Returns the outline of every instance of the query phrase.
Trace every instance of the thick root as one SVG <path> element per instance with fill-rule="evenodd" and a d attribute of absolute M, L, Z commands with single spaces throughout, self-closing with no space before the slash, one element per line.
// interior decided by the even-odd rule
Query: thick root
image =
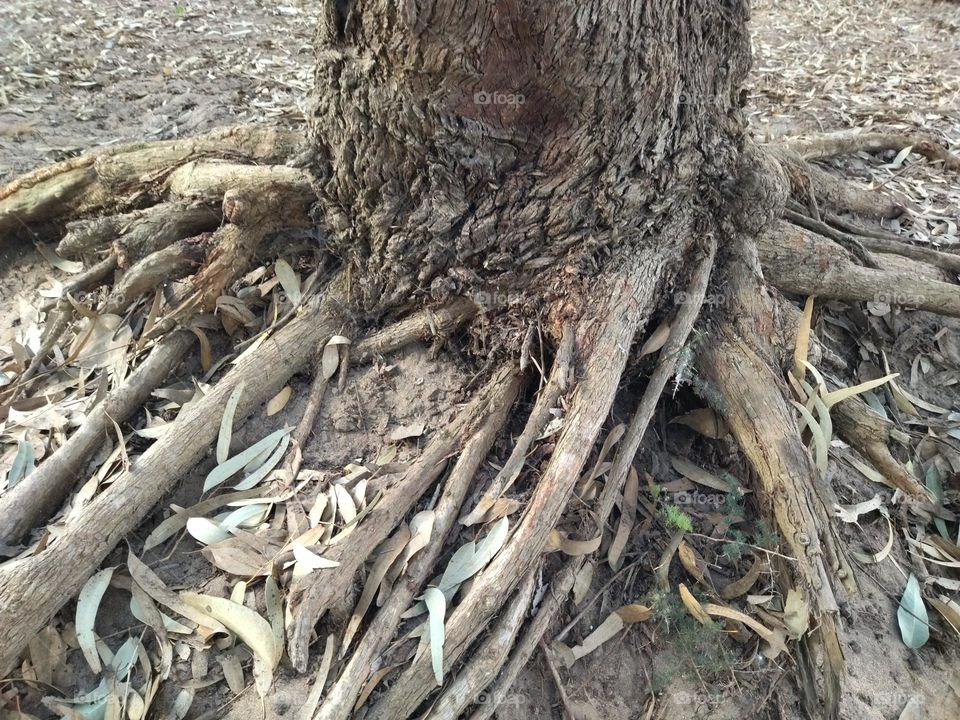
<path fill-rule="evenodd" d="M 906 257 L 953 273 L 960 273 L 960 254 L 935 250 L 931 248 L 908 244 L 905 239 L 897 235 L 880 230 L 865 228 L 845 220 L 831 213 L 825 213 L 823 219 L 831 226 L 858 238 L 865 248 L 873 252 Z"/>
<path fill-rule="evenodd" d="M 157 386 L 174 370 L 193 344 L 192 336 L 184 331 L 171 335 L 160 342 L 129 380 L 99 403 L 89 412 L 83 425 L 51 456 L 43 461 L 37 469 L 14 487 L 0 497 L 0 543 L 16 545 L 35 527 L 39 526 L 60 507 L 80 477 L 85 463 L 102 444 L 109 432 L 111 421 L 123 422 L 138 410 Z"/>
<path fill-rule="evenodd" d="M 126 268 L 139 260 L 168 246 L 178 240 L 214 230 L 221 224 L 222 218 L 218 203 L 171 201 L 128 213 L 75 221 L 68 224 L 66 233 L 57 246 L 57 253 L 65 257 L 75 257 L 113 247 L 122 260 L 121 265 Z"/>
<path fill-rule="evenodd" d="M 157 184 L 173 169 L 194 159 L 206 157 L 230 157 L 242 161 L 260 163 L 282 163 L 292 155 L 301 138 L 298 133 L 267 126 L 243 126 L 218 130 L 195 138 L 101 148 L 52 166 L 45 167 L 15 180 L 0 189 L 0 234 L 17 234 L 42 224 L 101 211 L 111 212 L 138 202 L 153 184 Z"/>
<path fill-rule="evenodd" d="M 506 605 L 506 609 L 495 626 L 471 656 L 468 662 L 458 670 L 455 678 L 447 686 L 426 717 L 434 720 L 443 720 L 460 717 L 461 713 L 474 703 L 495 678 L 506 661 L 529 607 L 535 586 L 536 571 L 531 571 Z"/>
<path fill-rule="evenodd" d="M 470 591 L 450 615 L 446 624 L 444 671 L 449 672 L 537 560 L 572 493 L 615 395 L 633 339 L 648 315 L 663 264 L 648 262 L 660 253 L 654 248 L 636 248 L 630 271 L 613 275 L 608 286 L 612 291 L 604 313 L 579 330 L 577 353 L 583 361 L 582 377 L 570 400 L 570 410 L 553 455 L 526 508 L 522 519 L 503 548 L 486 569 L 477 576 Z M 430 692 L 433 685 L 429 656 L 423 655 L 415 659 L 371 709 L 367 718 L 381 720 L 409 717 Z"/>
<path fill-rule="evenodd" d="M 773 146 L 768 150 L 786 172 L 793 198 L 802 205 L 816 211 L 815 216 L 825 206 L 844 212 L 848 212 L 871 218 L 893 218 L 903 213 L 904 205 L 882 194 L 838 178 L 821 168 L 809 163 L 796 153 L 783 146 Z"/>
<path fill-rule="evenodd" d="M 509 489 L 520 474 L 531 446 L 544 430 L 551 416 L 550 411 L 555 407 L 561 395 L 568 387 L 573 353 L 574 335 L 571 327 L 567 324 L 564 328 L 561 341 L 546 385 L 539 394 L 522 432 L 515 444 L 507 461 L 485 491 L 475 507 L 466 516 L 461 519 L 461 523 L 468 526 L 480 523 L 499 498 Z"/>
<path fill-rule="evenodd" d="M 787 148 L 806 160 L 818 160 L 861 152 L 876 154 L 888 151 L 898 152 L 908 147 L 914 152 L 933 162 L 943 163 L 944 167 L 950 170 L 960 172 L 960 158 L 954 155 L 930 135 L 918 133 L 841 131 L 835 133 L 807 138 L 790 139 L 786 144 Z"/>
<path fill-rule="evenodd" d="M 407 570 L 396 582 L 391 593 L 354 649 L 335 684 L 331 687 L 315 720 L 345 720 L 350 717 L 374 663 L 394 636 L 404 613 L 431 577 L 443 551 L 445 540 L 455 525 L 457 516 L 477 471 L 496 439 L 520 388 L 520 377 L 511 369 L 503 369 L 488 385 L 486 391 L 459 415 L 455 423 L 462 423 L 461 432 L 477 422 L 477 413 L 482 413 L 481 424 L 464 445 L 459 457 L 444 485 L 443 493 L 434 511 L 433 542 L 414 557 Z M 446 432 L 430 444 L 421 459 L 427 461 L 427 454 L 452 447 L 450 432 Z M 401 483 L 397 486 L 409 491 L 413 489 Z M 411 498 L 410 504 L 415 503 L 417 498 Z M 313 628 L 305 623 L 304 628 Z"/>
<path fill-rule="evenodd" d="M 833 586 L 834 579 L 841 581 L 849 594 L 857 591 L 849 565 L 834 541 L 830 522 L 834 500 L 832 493 L 818 475 L 811 456 L 802 442 L 800 429 L 786 399 L 786 385 L 772 369 L 779 366 L 774 348 L 785 345 L 778 336 L 774 301 L 763 288 L 758 259 L 747 239 L 736 236 L 728 265 L 730 297 L 729 320 L 720 323 L 697 362 L 709 402 L 724 419 L 757 475 L 756 493 L 761 509 L 775 517 L 778 531 L 795 559 L 790 572 L 819 622 L 817 633 L 823 653 L 821 692 L 807 695 L 807 713 L 828 718 L 837 717 L 844 666 L 838 631 L 839 604 Z M 812 705 L 822 698 L 822 708 Z"/>
<path fill-rule="evenodd" d="M 782 223 L 758 239 L 757 244 L 766 279 L 779 289 L 797 294 L 852 301 L 887 302 L 960 318 L 960 286 L 927 277 L 943 277 L 937 268 L 911 266 L 914 271 L 909 274 L 883 269 L 866 268 L 854 261 L 846 251 L 829 240 L 797 226 Z M 898 266 L 916 261 L 900 258 Z M 878 256 L 879 263 L 884 264 L 884 256 Z M 923 270 L 926 277 L 919 276 L 918 270 Z"/>
<path fill-rule="evenodd" d="M 0 567 L 0 676 L 8 676 L 25 645 L 78 590 L 106 556 L 125 535 L 137 527 L 149 511 L 177 481 L 196 466 L 214 440 L 227 399 L 240 381 L 247 384 L 234 416 L 240 421 L 280 390 L 290 377 L 308 363 L 321 339 L 336 332 L 341 322 L 335 315 L 342 302 L 344 279 L 340 274 L 332 282 L 327 296 L 306 306 L 298 316 L 275 335 L 275 342 L 265 343 L 237 363 L 210 393 L 184 409 L 173 425 L 134 464 L 68 522 L 64 533 L 39 554 Z"/>

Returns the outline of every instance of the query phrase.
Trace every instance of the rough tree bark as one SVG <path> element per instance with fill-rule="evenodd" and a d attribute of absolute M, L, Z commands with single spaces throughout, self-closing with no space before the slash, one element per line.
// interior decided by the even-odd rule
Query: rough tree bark
<path fill-rule="evenodd" d="M 0 678 L 15 664 L 29 636 L 41 628 L 159 499 L 207 450 L 230 388 L 264 367 L 239 415 L 257 412 L 257 405 L 294 372 L 308 370 L 315 347 L 345 322 L 418 312 L 369 345 L 396 348 L 416 329 L 435 325 L 425 307 L 466 295 L 445 311 L 445 328 L 469 321 L 480 308 L 492 345 L 507 365 L 521 355 L 521 346 L 531 320 L 542 319 L 546 333 L 560 349 L 547 392 L 520 439 L 539 437 L 547 409 L 562 395 L 569 413 L 553 454 L 503 550 L 449 615 L 445 664 L 455 671 L 510 596 L 529 601 L 528 576 L 569 501 L 621 383 L 633 343 L 654 314 L 668 315 L 685 301 L 672 289 L 690 287 L 698 307 L 679 310 L 669 347 L 682 349 L 708 289 L 723 302 L 712 302 L 696 325 L 715 334 L 719 343 L 692 360 L 706 384 L 700 392 L 724 417 L 753 467 L 755 491 L 795 557 L 783 585 L 800 589 L 816 614 L 824 675 L 820 700 L 807 696 L 808 711 L 834 718 L 842 669 L 836 595 L 850 575 L 829 534 L 828 489 L 820 487 L 789 403 L 781 366 L 795 312 L 772 286 L 861 301 L 891 284 L 892 255 L 904 255 L 939 278 L 957 259 L 934 251 L 901 250 L 888 238 L 856 239 L 822 221 L 817 202 L 834 210 L 882 217 L 898 210 L 885 198 L 850 188 L 804 159 L 861 148 L 856 139 L 779 148 L 758 147 L 750 138 L 742 109 L 744 83 L 751 61 L 747 0 L 330 0 L 317 32 L 315 86 L 299 168 L 277 165 L 292 154 L 292 134 L 252 128 L 210 134 L 195 140 L 111 149 L 41 170 L 0 189 L 0 229 L 40 227 L 92 213 L 113 213 L 115 218 L 87 218 L 63 240 L 62 252 L 106 249 L 106 256 L 70 288 L 96 285 L 119 268 L 126 274 L 110 296 L 114 312 L 133 302 L 144 278 L 156 278 L 176 251 L 166 249 L 203 226 L 221 200 L 224 224 L 205 245 L 191 293 L 165 309 L 145 341 L 170 332 L 211 308 L 255 254 L 266 234 L 307 222 L 307 205 L 341 268 L 320 296 L 178 419 L 169 433 L 67 525 L 54 544 L 31 557 L 0 566 Z M 478 457 L 507 414 L 481 393 L 456 431 L 437 434 L 422 459 L 391 488 L 404 504 L 360 527 L 363 547 L 375 548 L 466 442 L 476 463 L 458 463 L 441 502 L 447 528 L 463 500 L 463 474 L 483 459 Z M 323 718 L 348 718 L 364 684 L 367 661 L 392 640 L 403 608 L 397 602 L 382 609 L 356 645 L 365 655 L 336 669 Z M 352 571 L 291 587 L 289 603 L 295 618 L 286 649 L 295 669 L 306 670 L 311 639 L 320 617 L 354 580 Z M 432 689 L 429 658 L 418 657 L 375 699 L 370 717 L 414 717 Z M 555 575 L 557 598 L 534 620 L 519 628 L 517 611 L 504 616 L 504 637 L 522 636 L 496 686 L 508 684 L 561 606 L 573 576 L 565 571 Z M 628 435 L 632 455 L 677 360 L 663 361 L 650 381 Z M 71 464 L 34 475 L 56 478 L 57 493 L 68 492 L 67 470 L 86 460 L 92 441 L 82 438 L 51 460 Z M 934 294 L 938 310 L 960 314 L 955 285 L 937 279 L 915 281 L 918 294 Z M 596 517 L 607 518 L 632 457 L 618 455 Z M 48 508 L 33 507 L 31 522 L 8 523 L 0 538 L 17 543 Z M 432 567 L 415 565 L 402 580 L 411 598 L 430 576 Z M 788 203 L 815 216 L 787 230 L 781 220 Z M 874 440 L 847 429 L 848 441 L 886 458 Z M 488 665 L 465 667 L 463 678 L 496 677 Z M 830 262 L 844 263 L 842 277 L 811 271 Z M 101 538 L 95 524 L 124 511 Z M 882 149 L 893 142 L 869 136 L 865 149 Z M 501 482 L 484 501 L 490 503 L 512 480 Z M 310 400 L 315 416 L 326 382 Z M 18 490 L 18 499 L 37 495 L 37 486 Z M 345 569 L 359 569 L 364 557 L 352 557 Z M 64 307 L 57 334 L 72 318 Z M 896 462 L 886 462 L 891 475 L 903 474 Z M 50 346 L 30 366 L 37 372 Z"/>

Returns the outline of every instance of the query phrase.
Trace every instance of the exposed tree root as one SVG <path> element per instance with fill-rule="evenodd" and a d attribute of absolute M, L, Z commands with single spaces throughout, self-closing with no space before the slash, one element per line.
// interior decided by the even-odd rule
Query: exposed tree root
<path fill-rule="evenodd" d="M 99 403 L 90 411 L 81 427 L 59 448 L 22 482 L 0 497 L 0 542 L 14 546 L 58 509 L 79 480 L 84 478 L 83 468 L 90 457 L 104 442 L 111 432 L 111 421 L 122 422 L 139 410 L 150 394 L 176 367 L 193 344 L 193 337 L 187 332 L 177 332 L 163 339 L 152 351 L 149 356 L 125 383 Z"/>
<path fill-rule="evenodd" d="M 119 267 L 116 253 L 110 252 L 107 256 L 89 268 L 80 273 L 69 282 L 64 285 L 61 300 L 67 296 L 91 290 L 105 282 Z M 41 310 L 48 311 L 58 304 L 59 300 L 51 300 L 41 305 Z"/>
<path fill-rule="evenodd" d="M 812 205 L 820 209 L 825 206 L 841 211 L 849 212 L 871 218 L 890 218 L 899 216 L 904 210 L 904 206 L 888 196 L 859 186 L 837 178 L 826 170 L 806 161 L 796 153 L 781 145 L 769 148 L 769 152 L 774 156 L 786 172 L 790 184 L 791 194 L 797 202 L 808 208 Z"/>
<path fill-rule="evenodd" d="M 427 716 L 435 720 L 445 720 L 458 717 L 471 705 L 475 703 L 494 679 L 505 662 L 529 607 L 535 586 L 536 570 L 531 570 L 512 597 L 507 602 L 499 620 L 469 659 L 458 671 L 455 678 L 447 685 Z"/>
<path fill-rule="evenodd" d="M 960 171 L 960 158 L 954 155 L 930 135 L 919 133 L 841 131 L 834 133 L 807 138 L 798 138 L 789 140 L 786 147 L 806 160 L 817 160 L 863 152 L 874 154 L 890 151 L 898 152 L 908 147 L 914 152 L 933 162 L 942 162 L 945 168 L 955 171 Z"/>
<path fill-rule="evenodd" d="M 432 440 L 421 457 L 395 488 L 409 497 L 399 518 L 419 499 L 419 495 L 429 483 L 411 487 L 412 481 L 426 473 L 436 477 L 451 454 L 459 448 L 464 433 L 473 432 L 463 445 L 459 457 L 444 485 L 443 493 L 436 507 L 432 535 L 435 540 L 414 557 L 406 571 L 396 582 L 392 591 L 353 650 L 339 677 L 329 691 L 315 720 L 345 720 L 350 717 L 366 681 L 379 656 L 393 638 L 404 613 L 435 571 L 435 566 L 443 551 L 444 542 L 454 525 L 475 474 L 497 437 L 520 388 L 520 379 L 515 371 L 505 368 L 495 375 L 487 386 L 438 438 Z M 306 664 L 306 646 L 301 654 L 291 637 L 290 655 L 295 667 L 299 658 Z M 317 616 L 304 614 L 305 622 L 299 624 L 308 640 Z M 394 527 L 385 523 L 380 534 L 381 541 Z M 329 603 L 337 595 L 323 592 L 325 602 Z M 314 598 L 319 597 L 319 584 L 310 590 Z M 347 583 L 352 581 L 353 572 L 348 572 Z M 390 505 L 384 502 L 385 512 L 390 512 Z M 366 560 L 364 556 L 359 558 L 360 563 Z"/>
<path fill-rule="evenodd" d="M 676 372 L 681 352 L 699 316 L 706 294 L 714 262 L 715 242 L 711 237 L 705 256 L 692 273 L 691 282 L 686 294 L 686 303 L 682 304 L 672 325 L 669 336 L 660 353 L 660 358 L 619 445 L 609 472 L 607 481 L 593 511 L 598 531 L 603 531 L 643 437 L 666 385 Z M 478 706 L 470 720 L 484 720 L 492 716 L 499 704 L 509 696 L 513 683 L 540 645 L 545 634 L 555 621 L 560 611 L 564 607 L 577 575 L 586 563 L 590 561 L 589 555 L 569 559 L 550 581 L 550 590 L 543 599 L 535 617 L 528 623 L 495 681 L 486 692 L 485 703 Z"/>
<path fill-rule="evenodd" d="M 360 341 L 353 347 L 352 356 L 358 362 L 367 361 L 377 355 L 384 355 L 395 351 L 420 338 L 432 335 L 441 338 L 475 317 L 480 308 L 469 298 L 458 297 L 438 308 L 428 308 L 413 314 L 379 331 L 373 335 Z"/>
<path fill-rule="evenodd" d="M 757 244 L 766 278 L 776 287 L 791 293 L 852 301 L 887 302 L 960 318 L 960 290 L 956 285 L 939 280 L 932 280 L 912 274 L 906 275 L 888 270 L 867 268 L 855 262 L 847 252 L 827 239 L 793 225 L 783 223 L 758 238 Z M 939 276 L 939 271 L 935 268 L 930 271 Z"/>
<path fill-rule="evenodd" d="M 207 395 L 184 408 L 174 425 L 124 472 L 110 486 L 73 517 L 62 534 L 37 555 L 5 564 L 0 570 L 0 676 L 8 675 L 25 645 L 77 591 L 104 558 L 129 531 L 134 530 L 173 484 L 200 461 L 215 437 L 227 398 L 239 382 L 246 381 L 246 388 L 237 407 L 235 418 L 245 418 L 280 389 L 289 378 L 310 360 L 320 339 L 333 334 L 341 322 L 336 316 L 343 285 L 342 275 L 335 277 L 325 297 L 306 306 L 298 317 L 274 335 L 274 342 L 265 343 L 243 359 Z"/>
<path fill-rule="evenodd" d="M 549 590 L 542 600 L 540 607 L 535 616 L 525 626 L 495 681 L 486 690 L 486 702 L 478 706 L 470 716 L 470 720 L 489 720 L 497 710 L 498 705 L 510 696 L 511 690 L 520 672 L 524 669 L 539 646 L 542 639 L 553 624 L 566 603 L 575 581 L 577 573 L 585 561 L 583 558 L 572 558 L 552 578 Z"/>
<path fill-rule="evenodd" d="M 852 398 L 837 404 L 832 410 L 831 416 L 835 427 L 843 439 L 869 459 L 880 473 L 895 487 L 899 489 L 907 496 L 919 501 L 930 501 L 930 495 L 920 482 L 899 462 L 891 454 L 889 446 L 892 441 L 890 434 L 893 424 L 876 413 L 859 399 Z"/>
<path fill-rule="evenodd" d="M 555 407 L 562 393 L 566 391 L 569 385 L 574 342 L 574 334 L 572 328 L 565 326 L 558 351 L 546 385 L 540 392 L 523 430 L 516 442 L 507 461 L 484 492 L 477 504 L 465 517 L 461 519 L 461 523 L 468 526 L 481 522 L 496 502 L 512 485 L 521 472 L 531 445 L 541 435 L 551 416 L 550 411 Z"/>
<path fill-rule="evenodd" d="M 207 257 L 211 238 L 200 236 L 199 237 L 180 240 L 145 257 L 123 274 L 119 281 L 115 284 L 99 312 L 104 313 L 121 314 L 133 303 L 139 300 L 142 296 L 169 281 L 185 277 L 198 269 Z"/>
<path fill-rule="evenodd" d="M 865 228 L 845 220 L 831 213 L 825 213 L 823 219 L 830 225 L 850 235 L 858 237 L 865 248 L 874 252 L 903 256 L 955 273 L 960 273 L 960 255 L 950 252 L 946 252 L 910 244 L 903 238 L 897 235 L 880 230 Z"/>
<path fill-rule="evenodd" d="M 865 267 L 876 269 L 881 267 L 874 256 L 865 247 L 861 240 L 853 236 L 843 233 L 816 219 L 787 208 L 784 212 L 784 219 L 794 224 L 832 240 L 852 254 Z"/>
<path fill-rule="evenodd" d="M 823 655 L 823 709 L 811 706 L 819 693 L 807 693 L 808 713 L 834 719 L 838 713 L 844 662 L 839 639 L 839 606 L 833 586 L 834 578 L 843 582 L 848 592 L 856 592 L 850 568 L 834 541 L 830 521 L 834 502 L 832 493 L 819 477 L 810 454 L 803 445 L 794 414 L 787 403 L 784 383 L 773 370 L 775 358 L 771 345 L 773 327 L 763 320 L 773 318 L 773 303 L 761 285 L 759 272 L 748 245 L 738 237 L 729 267 L 733 320 L 722 323 L 712 334 L 712 340 L 698 359 L 698 368 L 710 391 L 705 399 L 720 413 L 755 471 L 758 481 L 755 489 L 761 508 L 772 513 L 780 534 L 795 559 L 792 572 L 820 623 L 817 632 Z"/>
<path fill-rule="evenodd" d="M 501 551 L 475 580 L 470 591 L 447 618 L 444 669 L 449 671 L 496 613 L 511 591 L 536 561 L 568 500 L 586 461 L 588 452 L 613 401 L 633 338 L 647 317 L 663 264 L 661 259 L 651 266 L 650 259 L 661 256 L 657 249 L 644 245 L 634 249 L 627 268 L 612 274 L 606 286 L 610 295 L 600 315 L 580 324 L 576 354 L 583 362 L 582 376 L 571 397 L 569 412 L 555 450 L 526 508 L 522 519 Z M 433 684 L 429 656 L 416 657 L 371 708 L 368 718 L 384 720 L 410 716 L 430 692 Z"/>
<path fill-rule="evenodd" d="M 159 204 L 143 209 L 121 214 L 75 221 L 67 224 L 67 232 L 57 246 L 57 253 L 65 257 L 77 257 L 87 253 L 96 252 L 113 245 L 123 259 L 122 266 L 126 267 L 143 258 L 166 247 L 178 240 L 216 229 L 220 224 L 222 219 L 218 201 L 214 203 L 178 200 Z"/>
<path fill-rule="evenodd" d="M 263 163 L 281 163 L 291 156 L 301 138 L 299 134 L 268 126 L 243 126 L 218 130 L 195 138 L 100 148 L 84 155 L 36 171 L 17 179 L 0 189 L 0 232 L 5 235 L 27 230 L 33 226 L 67 217 L 73 218 L 95 211 L 111 211 L 137 203 L 145 192 L 144 185 L 161 181 L 169 171 L 193 159 L 205 157 L 233 157 L 241 161 Z"/>

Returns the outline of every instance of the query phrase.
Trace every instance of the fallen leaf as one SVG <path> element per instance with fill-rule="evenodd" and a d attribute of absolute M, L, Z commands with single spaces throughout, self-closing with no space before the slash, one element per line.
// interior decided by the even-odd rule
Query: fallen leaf
<path fill-rule="evenodd" d="M 670 424 L 676 423 L 687 426 L 704 436 L 713 439 L 722 439 L 730 432 L 723 420 L 710 408 L 701 408 L 670 419 Z"/>
<path fill-rule="evenodd" d="M 704 610 L 700 602 L 692 595 L 684 584 L 680 582 L 678 589 L 681 600 L 692 617 L 702 624 L 708 625 L 712 622 L 709 616 Z"/>
<path fill-rule="evenodd" d="M 790 633 L 791 639 L 799 639 L 804 635 L 809 627 L 809 605 L 806 599 L 802 593 L 795 589 L 791 588 L 788 593 L 784 608 L 783 621 Z"/>
<path fill-rule="evenodd" d="M 403 440 L 422 436 L 425 430 L 425 423 L 421 421 L 417 423 L 401 426 L 392 431 L 388 437 L 388 441 L 393 442 L 398 442 Z"/>
<path fill-rule="evenodd" d="M 662 349 L 669 337 L 670 331 L 670 326 L 669 322 L 663 321 L 646 341 L 640 350 L 639 357 L 654 353 Z"/>
<path fill-rule="evenodd" d="M 266 416 L 271 416 L 276 414 L 284 408 L 288 402 L 292 394 L 292 387 L 288 385 L 283 388 L 272 398 L 268 402 L 266 406 Z"/>
<path fill-rule="evenodd" d="M 445 639 L 444 622 L 446 607 L 446 600 L 444 595 L 438 588 L 428 587 L 423 594 L 423 600 L 428 610 L 429 638 L 431 653 L 431 662 L 437 685 L 441 685 L 443 676 L 443 647 Z"/>
<path fill-rule="evenodd" d="M 84 656 L 92 671 L 97 675 L 101 672 L 102 666 L 99 654 L 96 647 L 95 622 L 100 603 L 113 575 L 113 568 L 106 568 L 93 575 L 84 585 L 79 594 L 77 604 L 75 624 L 77 641 Z"/>
<path fill-rule="evenodd" d="M 905 645 L 912 649 L 918 649 L 927 643 L 929 636 L 928 616 L 922 597 L 919 584 L 915 576 L 911 573 L 908 579 L 897 613 L 897 617 L 902 639 Z"/>

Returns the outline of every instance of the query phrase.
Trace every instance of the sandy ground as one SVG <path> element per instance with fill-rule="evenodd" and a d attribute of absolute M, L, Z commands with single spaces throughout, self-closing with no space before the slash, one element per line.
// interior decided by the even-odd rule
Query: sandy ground
<path fill-rule="evenodd" d="M 221 125 L 263 120 L 296 124 L 311 72 L 310 38 L 321 3 L 274 4 L 257 0 L 171 2 L 9 0 L 0 11 L 0 180 L 99 144 L 184 136 Z M 894 2 L 760 0 L 754 12 L 757 57 L 749 88 L 754 129 L 763 137 L 884 123 L 933 129 L 955 144 L 960 138 L 960 15 L 955 4 L 925 0 Z M 690 638 L 667 627 L 639 624 L 563 674 L 567 692 L 583 719 L 799 717 L 797 699 L 786 673 L 792 662 L 761 664 L 712 654 L 717 638 Z M 904 576 L 893 562 L 863 570 L 861 594 L 844 608 L 850 678 L 842 706 L 844 718 L 895 719 L 913 697 L 930 720 L 960 716 L 956 647 L 940 641 L 914 653 L 900 643 L 894 612 Z M 358 458 L 376 457 L 391 429 L 420 419 L 434 429 L 447 419 L 437 410 L 461 399 L 471 370 L 451 351 L 432 362 L 419 346 L 381 366 L 358 371 L 345 395 L 335 397 L 305 453 L 307 467 L 331 472 Z M 917 241 L 949 246 L 958 242 L 960 184 L 914 156 L 895 168 L 891 158 L 845 160 L 843 167 L 874 187 L 881 183 L 911 200 L 912 212 L 894 228 Z M 863 325 L 899 344 L 890 364 L 908 376 L 917 353 L 938 353 L 953 364 L 934 379 L 918 378 L 915 391 L 927 400 L 957 408 L 956 377 L 960 364 L 955 325 L 918 312 L 889 318 L 862 317 Z M 616 607 L 649 595 L 653 584 L 648 573 L 662 550 L 662 537 L 650 532 L 634 538 L 629 557 L 638 566 L 589 605 L 572 638 L 582 638 Z M 27 247 L 0 256 L 0 344 L 24 313 L 18 298 L 32 299 L 32 287 L 56 273 Z M 553 680 L 538 656 L 496 715 L 501 720 L 560 717 Z M 172 556 L 150 555 L 146 558 L 170 585 L 226 594 L 227 582 L 186 542 Z M 252 690 L 237 698 L 221 683 L 199 691 L 188 717 L 259 718 L 261 710 Z M 265 706 L 267 717 L 293 716 L 306 697 L 307 682 L 283 669 Z M 655 475 L 668 472 L 663 453 L 690 451 L 696 441 L 674 430 L 654 434 L 642 453 Z M 846 464 L 833 462 L 831 480 L 842 502 L 867 500 L 875 489 Z M 878 548 L 886 538 L 884 525 L 871 522 L 865 534 L 844 528 L 850 543 Z M 190 505 L 208 468 L 201 465 L 168 502 Z M 190 678 L 190 665 L 181 663 L 157 705 L 161 712 L 172 708 L 179 682 Z M 306 386 L 295 383 L 293 399 L 267 430 L 298 419 Z M 132 625 L 118 592 L 112 606 L 110 631 L 120 633 Z M 74 663 L 70 685 L 87 687 L 81 663 Z M 733 457 L 732 447 L 714 447 L 714 460 Z M 263 425 L 242 429 L 250 439 L 263 435 Z M 165 514 L 159 507 L 142 536 Z M 345 598 L 340 612 L 348 612 L 355 598 Z"/>

